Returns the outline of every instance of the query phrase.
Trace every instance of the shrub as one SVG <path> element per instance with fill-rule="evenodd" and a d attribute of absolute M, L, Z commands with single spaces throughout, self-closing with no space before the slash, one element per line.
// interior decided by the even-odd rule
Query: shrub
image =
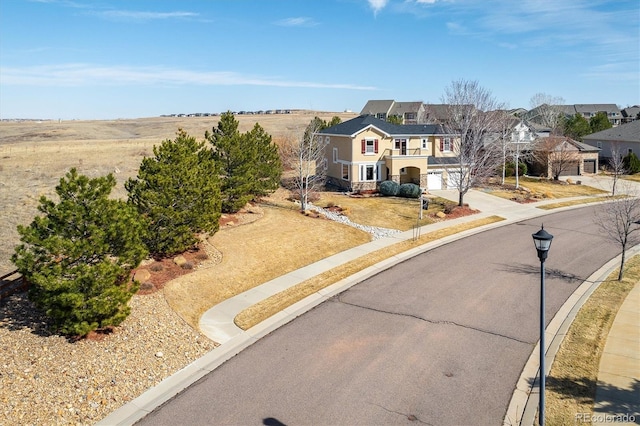
<path fill-rule="evenodd" d="M 411 183 L 406 183 L 399 186 L 398 196 L 402 197 L 411 198 L 419 198 L 421 193 L 421 189 L 418 185 Z"/>
<path fill-rule="evenodd" d="M 515 163 L 511 162 L 507 162 L 505 165 L 505 176 L 515 176 Z M 519 173 L 519 176 L 523 176 L 523 175 L 527 174 L 527 165 L 524 163 L 520 162 L 519 164 L 520 164 L 518 169 Z M 501 168 L 499 168 L 499 172 L 501 172 Z"/>
<path fill-rule="evenodd" d="M 400 186 L 397 182 L 389 180 L 387 180 L 380 183 L 380 193 L 386 196 L 394 196 L 398 195 L 399 190 Z"/>
<path fill-rule="evenodd" d="M 164 269 L 162 263 L 158 262 L 154 262 L 149 268 L 150 271 L 155 272 L 159 272 L 163 270 Z"/>
<path fill-rule="evenodd" d="M 194 268 L 194 264 L 191 262 L 187 261 L 181 265 L 181 268 L 185 270 L 192 270 Z"/>
<path fill-rule="evenodd" d="M 626 170 L 628 170 L 630 174 L 635 174 L 640 172 L 640 160 L 635 153 L 631 152 L 631 153 L 627 154 L 623 159 L 624 166 Z"/>

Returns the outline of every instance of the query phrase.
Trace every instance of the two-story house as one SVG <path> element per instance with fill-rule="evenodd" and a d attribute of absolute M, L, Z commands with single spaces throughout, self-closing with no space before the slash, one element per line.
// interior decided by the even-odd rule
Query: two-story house
<path fill-rule="evenodd" d="M 322 137 L 327 144 L 326 155 L 328 184 L 350 191 L 375 191 L 383 180 L 392 180 L 399 183 L 414 183 L 425 189 L 441 189 L 452 185 L 451 173 L 455 173 L 455 166 L 459 166 L 459 161 L 454 149 L 454 135 L 446 134 L 441 126 L 417 124 L 407 125 L 396 125 L 369 115 L 360 116 L 320 131 L 315 137 Z"/>

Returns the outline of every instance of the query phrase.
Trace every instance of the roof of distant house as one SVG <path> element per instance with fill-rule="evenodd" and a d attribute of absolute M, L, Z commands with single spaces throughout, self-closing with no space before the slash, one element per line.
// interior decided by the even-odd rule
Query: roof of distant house
<path fill-rule="evenodd" d="M 352 137 L 367 127 L 373 127 L 379 130 L 388 136 L 415 135 L 423 135 L 446 134 L 440 125 L 426 124 L 397 125 L 377 118 L 371 115 L 361 115 L 357 117 L 322 130 L 318 133 L 329 135 L 348 136 Z"/>
<path fill-rule="evenodd" d="M 605 130 L 584 136 L 582 140 L 618 141 L 625 141 L 640 142 L 640 120 L 636 120 L 629 123 L 624 124 Z"/>

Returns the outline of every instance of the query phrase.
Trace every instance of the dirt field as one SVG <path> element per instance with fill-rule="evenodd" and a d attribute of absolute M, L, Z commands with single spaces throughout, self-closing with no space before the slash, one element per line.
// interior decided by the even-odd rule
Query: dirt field
<path fill-rule="evenodd" d="M 219 117 L 157 117 L 130 120 L 78 121 L 44 121 L 0 122 L 0 215 L 3 219 L 0 223 L 0 274 L 14 269 L 10 261 L 15 246 L 19 241 L 16 225 L 20 224 L 27 225 L 37 213 L 38 198 L 43 195 L 51 196 L 60 178 L 73 166 L 81 173 L 94 178 L 112 172 L 119 183 L 113 196 L 120 197 L 127 196 L 122 185 L 130 177 L 135 176 L 142 158 L 152 155 L 152 148 L 165 139 L 173 139 L 179 127 L 198 138 L 203 138 L 205 131 L 217 126 Z M 293 137 L 301 131 L 315 115 L 327 120 L 336 115 L 345 120 L 355 117 L 353 113 L 294 112 L 290 114 L 252 115 L 236 115 L 241 133 L 250 130 L 257 121 L 273 138 L 276 143 L 284 138 Z"/>

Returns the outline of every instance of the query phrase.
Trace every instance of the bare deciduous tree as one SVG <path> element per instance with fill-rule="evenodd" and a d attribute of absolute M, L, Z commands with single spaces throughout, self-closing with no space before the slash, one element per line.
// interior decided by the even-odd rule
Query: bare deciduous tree
<path fill-rule="evenodd" d="M 550 95 L 543 93 L 536 93 L 530 100 L 530 106 L 532 110 L 536 108 L 537 114 L 534 120 L 538 123 L 551 129 L 552 133 L 555 133 L 559 131 L 563 116 L 563 112 L 560 106 L 564 104 L 565 102 L 564 98 Z"/>
<path fill-rule="evenodd" d="M 606 238 L 613 242 L 618 244 L 621 248 L 621 256 L 620 269 L 618 275 L 618 281 L 622 280 L 623 276 L 627 248 L 635 245 L 640 242 L 640 235 L 636 232 L 640 230 L 640 198 L 629 188 L 622 188 L 629 196 L 602 205 L 601 209 L 596 211 L 595 217 L 595 221 Z"/>
<path fill-rule="evenodd" d="M 459 200 L 458 205 L 462 206 L 465 194 L 480 181 L 495 174 L 495 169 L 500 163 L 500 156 L 499 147 L 495 144 L 485 144 L 486 136 L 499 132 L 503 127 L 504 115 L 501 111 L 505 106 L 497 102 L 490 91 L 480 86 L 477 81 L 458 80 L 452 82 L 450 86 L 446 88 L 442 101 L 446 106 L 447 112 L 447 118 L 441 123 L 446 133 L 456 135 L 454 139 L 454 152 L 458 155 L 459 163 L 456 167 L 449 169 L 455 172 L 450 174 L 452 182 L 456 187 L 459 193 Z"/>
<path fill-rule="evenodd" d="M 580 158 L 578 149 L 564 137 L 554 136 L 550 136 L 539 141 L 536 145 L 533 155 L 535 160 L 542 164 L 546 171 L 550 170 L 553 179 L 558 180 L 560 175 L 576 165 Z"/>
<path fill-rule="evenodd" d="M 611 156 L 608 160 L 608 168 L 612 175 L 613 182 L 612 183 L 612 196 L 615 196 L 616 189 L 617 183 L 620 177 L 621 176 L 628 173 L 624 161 L 623 153 L 622 148 L 618 142 L 612 142 L 611 147 Z"/>
<path fill-rule="evenodd" d="M 321 120 L 315 119 L 304 129 L 300 129 L 296 135 L 288 139 L 282 143 L 281 148 L 282 158 L 286 168 L 293 172 L 293 176 L 291 180 L 294 191 L 298 194 L 301 204 L 301 211 L 306 211 L 309 199 L 312 194 L 321 190 L 326 181 L 327 164 L 325 156 L 325 149 L 327 145 L 325 138 L 317 133 L 327 125 Z"/>

